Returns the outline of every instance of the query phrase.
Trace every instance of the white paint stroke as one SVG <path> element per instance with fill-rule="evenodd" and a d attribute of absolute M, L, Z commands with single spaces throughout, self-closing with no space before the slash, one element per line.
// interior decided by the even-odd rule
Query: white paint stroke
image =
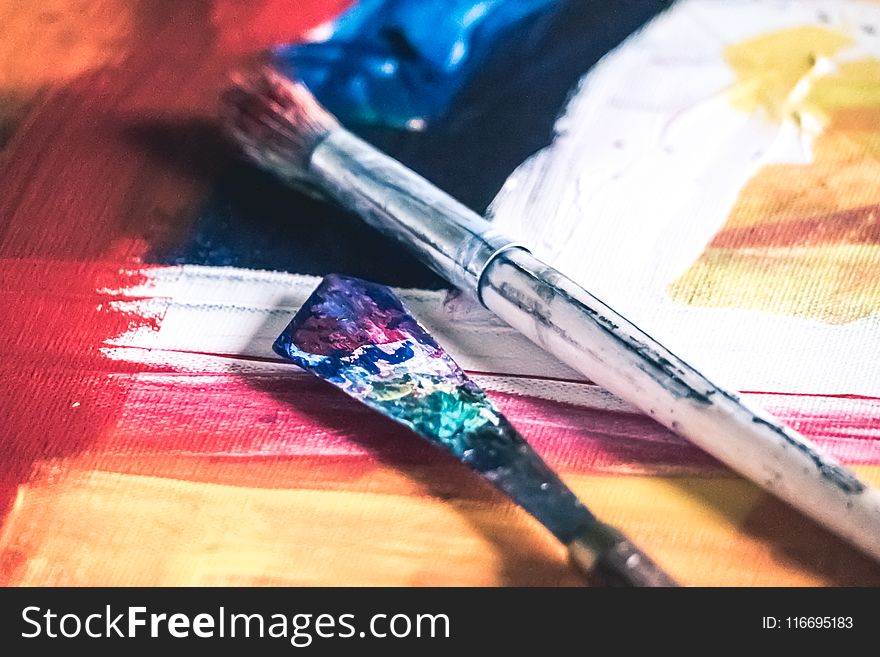
<path fill-rule="evenodd" d="M 604 58 L 583 80 L 556 126 L 557 136 L 551 145 L 523 164 L 509 179 L 489 210 L 499 228 L 528 245 L 538 257 L 562 271 L 690 363 L 729 388 L 823 394 L 858 394 L 880 397 L 880 376 L 875 364 L 880 350 L 880 313 L 843 326 L 752 310 L 687 306 L 670 300 L 666 287 L 698 258 L 725 220 L 744 182 L 760 167 L 771 162 L 810 161 L 812 132 L 789 121 L 780 127 L 758 115 L 732 109 L 725 95 L 736 80 L 722 55 L 724 45 L 783 28 L 814 25 L 851 34 L 856 45 L 840 54 L 842 58 L 880 56 L 880 38 L 862 29 L 867 24 L 880 27 L 880 5 L 853 0 L 771 0 L 763 2 L 722 2 L 715 0 L 683 0 Z M 822 59 L 792 93 L 799 94 L 817 77 L 833 69 L 833 63 Z"/>
<path fill-rule="evenodd" d="M 185 265 L 144 271 L 145 282 L 137 286 L 113 292 L 117 300 L 112 302 L 118 309 L 161 318 L 157 329 L 146 326 L 136 327 L 107 341 L 105 350 L 109 357 L 146 362 L 164 352 L 181 354 L 175 357 L 180 363 L 199 354 L 228 355 L 281 361 L 271 349 L 271 345 L 318 284 L 319 278 L 284 273 Z M 465 370 L 495 374 L 584 381 L 582 375 L 560 362 L 472 301 L 463 297 L 448 299 L 446 292 L 403 289 L 398 292 L 405 305 Z"/>

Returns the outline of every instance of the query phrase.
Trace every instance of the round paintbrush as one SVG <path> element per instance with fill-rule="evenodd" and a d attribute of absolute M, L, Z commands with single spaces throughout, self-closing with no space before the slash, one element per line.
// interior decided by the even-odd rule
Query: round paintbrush
<path fill-rule="evenodd" d="M 799 434 L 715 384 L 569 278 L 532 256 L 526 248 L 497 233 L 491 224 L 412 171 L 345 130 L 303 86 L 265 67 L 240 77 L 225 97 L 224 110 L 227 128 L 253 160 L 290 183 L 318 189 L 384 233 L 397 238 L 439 274 L 464 291 L 474 293 L 488 309 L 561 360 L 641 410 L 874 557 L 880 560 L 880 494 Z"/>

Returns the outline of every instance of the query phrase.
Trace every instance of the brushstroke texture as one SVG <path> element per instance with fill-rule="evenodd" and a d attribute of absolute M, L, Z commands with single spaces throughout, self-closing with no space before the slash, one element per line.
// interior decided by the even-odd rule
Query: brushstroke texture
<path fill-rule="evenodd" d="M 878 263 L 874 208 L 877 204 L 876 111 L 879 5 L 858 0 L 821 0 L 778 3 L 718 3 L 711 0 L 682 0 L 605 58 L 584 77 L 558 122 L 554 142 L 525 163 L 512 175 L 490 208 L 499 229 L 530 245 L 534 254 L 575 280 L 682 357 L 732 388 L 806 393 L 880 395 L 880 376 L 864 364 L 880 351 Z"/>
<path fill-rule="evenodd" d="M 209 3 L 125 3 L 109 2 L 41 3 L 39 7 L 14 1 L 0 2 L 4 34 L 0 54 L 0 145 L 6 144 L 0 155 L 0 337 L 4 383 L 0 396 L 0 413 L 5 429 L 0 451 L 0 521 L 15 507 L 20 486 L 29 480 L 39 463 L 75 457 L 113 428 L 132 385 L 130 374 L 143 367 L 107 359 L 100 349 L 105 340 L 137 326 L 152 331 L 161 317 L 146 311 L 116 308 L 113 296 L 97 292 L 103 288 L 123 289 L 144 279 L 138 268 L 149 244 L 171 240 L 201 201 L 221 163 L 217 147 L 190 149 L 197 157 L 181 171 L 142 148 L 130 135 L 136 123 L 171 116 L 190 122 L 212 114 L 228 68 L 270 43 L 253 43 L 246 53 L 215 48 L 222 25 L 212 25 Z M 285 41 L 296 37 L 309 25 L 296 14 L 274 17 Z M 260 12 L 258 6 L 234 9 L 226 19 L 246 25 Z"/>
<path fill-rule="evenodd" d="M 449 458 L 406 436 L 404 429 L 369 424 L 371 414 L 305 376 L 291 383 L 290 367 L 274 360 L 268 346 L 317 281 L 242 269 L 143 266 L 190 234 L 206 191 L 235 181 L 240 169 L 214 180 L 223 161 L 208 120 L 228 69 L 268 47 L 289 42 L 345 7 L 348 2 L 278 0 L 182 2 L 91 3 L 100 19 L 65 2 L 51 31 L 27 17 L 58 4 L 0 0 L 4 31 L 0 47 L 0 105 L 15 109 L 5 150 L 0 153 L 0 324 L 4 386 L 0 392 L 2 438 L 0 545 L 0 582 L 5 585 L 355 584 L 414 585 L 578 584 L 559 545 L 530 518 Z M 444 341 L 506 415 L 528 430 L 547 459 L 596 512 L 654 551 L 684 583 L 715 585 L 880 584 L 877 566 L 749 485 L 700 460 L 694 451 L 581 380 L 564 365 L 523 351 L 517 337 L 476 310 L 440 294 L 406 291 L 406 303 L 431 320 L 431 332 L 462 328 Z M 540 66 L 491 65 L 465 94 L 476 109 L 453 131 L 401 148 L 438 182 L 475 207 L 486 206 L 513 166 L 549 140 L 556 110 L 581 72 L 656 11 L 661 3 L 639 2 L 623 13 L 615 3 L 578 3 L 554 29 L 561 42 L 537 44 L 561 79 L 549 80 Z M 757 400 L 828 448 L 865 478 L 880 484 L 877 461 L 877 414 L 875 398 L 755 394 Z M 242 194 L 226 244 L 257 215 Z M 61 35 L 70 31 L 89 45 L 74 52 L 95 54 L 79 61 Z M 252 260 L 240 253 L 238 264 L 284 269 L 283 258 Z M 278 251 L 302 247 L 293 235 L 270 233 Z M 467 165 L 442 171 L 450 155 L 468 151 Z M 494 82 L 501 85 L 497 97 L 480 99 L 479 90 Z M 481 128 L 479 116 L 508 117 Z M 374 440 L 360 440 L 365 426 Z"/>
<path fill-rule="evenodd" d="M 835 323 L 854 322 L 880 311 L 880 198 L 876 183 L 880 176 L 880 58 L 841 59 L 837 54 L 852 41 L 845 35 L 825 29 L 803 28 L 776 32 L 728 46 L 725 56 L 740 80 L 732 98 L 735 107 L 748 111 L 763 111 L 773 121 L 795 121 L 805 133 L 814 132 L 809 162 L 764 165 L 744 186 L 726 222 L 703 255 L 670 289 L 673 298 L 696 305 L 754 308 Z"/>

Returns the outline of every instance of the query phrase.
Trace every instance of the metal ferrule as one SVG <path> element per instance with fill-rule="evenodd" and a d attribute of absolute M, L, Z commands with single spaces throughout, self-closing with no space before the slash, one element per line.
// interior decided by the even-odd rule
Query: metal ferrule
<path fill-rule="evenodd" d="M 309 172 L 323 183 L 325 190 L 343 206 L 357 213 L 375 229 L 404 243 L 438 274 L 462 290 L 479 296 L 479 282 L 488 264 L 499 254 L 510 249 L 526 249 L 495 230 L 490 223 L 414 172 L 347 131 L 340 129 L 332 132 L 318 145 L 311 156 Z"/>
<path fill-rule="evenodd" d="M 593 583 L 608 586 L 643 587 L 677 587 L 677 583 L 647 555 L 625 536 L 613 527 L 597 522 L 572 541 L 568 546 L 571 559 L 590 579 Z"/>

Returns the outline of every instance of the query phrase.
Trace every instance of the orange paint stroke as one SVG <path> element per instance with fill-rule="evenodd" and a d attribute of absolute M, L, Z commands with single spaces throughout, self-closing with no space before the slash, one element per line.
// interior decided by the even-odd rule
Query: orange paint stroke
<path fill-rule="evenodd" d="M 748 308 L 836 323 L 854 322 L 880 310 L 880 159 L 880 59 L 839 60 L 852 39 L 824 28 L 805 27 L 776 32 L 729 47 L 725 56 L 739 78 L 730 100 L 737 109 L 756 112 L 773 121 L 795 121 L 804 138 L 818 128 L 812 147 L 812 161 L 807 163 L 765 164 L 743 187 L 725 224 L 697 262 L 669 287 L 671 296 L 678 301 L 699 306 Z"/>

